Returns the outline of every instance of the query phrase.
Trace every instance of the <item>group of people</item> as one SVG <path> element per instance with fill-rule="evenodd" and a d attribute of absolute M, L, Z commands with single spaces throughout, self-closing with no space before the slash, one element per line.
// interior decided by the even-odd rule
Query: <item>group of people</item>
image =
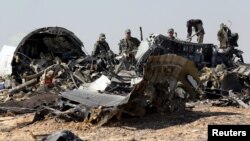
<path fill-rule="evenodd" d="M 225 48 L 236 47 L 238 46 L 237 42 L 239 37 L 238 34 L 239 33 L 232 33 L 230 29 L 226 25 L 222 23 L 220 26 L 220 28 L 217 34 L 218 39 L 220 43 L 220 48 Z M 203 43 L 204 36 L 205 32 L 203 27 L 203 23 L 202 20 L 198 19 L 191 19 L 189 20 L 188 20 L 186 25 L 187 27 L 187 40 L 190 41 L 192 40 L 192 37 L 197 36 L 197 43 Z M 171 28 L 168 31 L 168 38 L 171 39 L 175 39 L 174 34 L 174 30 L 175 29 Z M 195 34 L 192 35 L 192 32 L 194 28 Z"/>
<path fill-rule="evenodd" d="M 188 20 L 186 25 L 187 27 L 187 40 L 190 41 L 192 40 L 192 37 L 196 35 L 197 37 L 197 42 L 199 43 L 203 43 L 204 36 L 205 32 L 203 26 L 202 20 L 198 19 L 192 19 Z M 176 39 L 175 38 L 174 34 L 177 34 L 175 33 L 173 28 L 170 28 L 168 31 L 168 38 L 174 40 L 172 39 Z M 193 36 L 192 33 L 193 29 L 194 29 L 196 33 Z"/>
<path fill-rule="evenodd" d="M 130 63 L 133 64 L 135 63 L 135 55 L 140 44 L 140 41 L 136 38 L 131 36 L 131 31 L 132 30 L 129 29 L 125 30 L 125 38 L 121 39 L 118 45 L 119 45 L 119 55 L 121 55 L 125 56 Z M 199 43 L 203 43 L 204 35 L 205 33 L 202 20 L 198 19 L 191 19 L 189 20 L 188 20 L 186 25 L 187 27 L 187 41 L 191 41 L 193 36 L 197 35 L 197 42 Z M 217 36 L 219 41 L 220 41 L 220 48 L 225 48 L 231 46 L 237 46 L 238 34 L 236 33 L 231 33 L 231 31 L 226 25 L 222 24 L 221 23 L 220 29 L 218 32 Z M 97 41 L 94 46 L 94 51 L 93 49 L 92 56 L 95 57 L 104 57 L 104 58 L 113 54 L 114 54 L 110 49 L 109 45 L 106 40 L 106 37 L 104 33 L 101 33 L 98 40 Z M 172 40 L 175 40 L 175 36 L 173 35 L 177 33 L 175 33 L 173 28 L 168 29 L 168 35 L 167 37 Z M 192 32 L 194 28 L 195 34 L 192 35 Z"/>
<path fill-rule="evenodd" d="M 133 64 L 135 63 L 135 55 L 137 51 L 139 44 L 140 46 L 140 41 L 136 38 L 131 36 L 131 31 L 132 30 L 129 29 L 125 30 L 125 37 L 122 39 L 120 41 L 118 45 L 119 45 L 119 55 L 121 55 L 125 56 L 130 63 Z M 112 56 L 112 54 L 114 54 L 110 49 L 110 48 L 106 40 L 106 37 L 104 33 L 101 33 L 99 36 L 99 38 L 95 44 L 94 47 L 92 54 L 92 56 L 97 58 L 99 57 L 104 58 L 108 56 Z"/>

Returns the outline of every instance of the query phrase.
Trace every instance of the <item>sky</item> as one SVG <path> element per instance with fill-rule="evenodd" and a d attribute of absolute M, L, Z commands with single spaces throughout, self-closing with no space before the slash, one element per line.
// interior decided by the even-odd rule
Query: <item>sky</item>
<path fill-rule="evenodd" d="M 246 0 L 161 0 L 0 0 L 0 47 L 6 45 L 17 46 L 23 37 L 34 30 L 39 28 L 53 26 L 58 26 L 66 28 L 74 33 L 83 43 L 88 53 L 91 53 L 94 45 L 100 33 L 105 33 L 110 47 L 114 52 L 118 52 L 118 41 L 124 37 L 124 31 L 131 28 L 132 36 L 140 38 L 139 26 L 141 26 L 143 30 L 144 39 L 151 33 L 167 34 L 168 28 L 174 28 L 178 34 L 178 38 L 185 40 L 187 35 L 186 22 L 190 19 L 201 19 L 206 33 L 204 37 L 204 43 L 212 43 L 218 45 L 217 37 L 217 33 L 220 23 L 224 23 L 230 26 L 232 32 L 237 32 L 239 35 L 238 45 L 239 43 L 239 49 L 244 51 L 243 56 L 246 62 L 250 62 L 250 49 L 249 45 L 250 25 L 250 1 Z M 196 38 L 191 41 L 196 41 Z"/>

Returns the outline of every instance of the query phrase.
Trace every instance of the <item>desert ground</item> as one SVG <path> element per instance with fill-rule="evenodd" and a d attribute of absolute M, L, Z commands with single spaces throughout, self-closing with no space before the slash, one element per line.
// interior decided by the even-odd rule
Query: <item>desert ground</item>
<path fill-rule="evenodd" d="M 0 140 L 11 141 L 33 141 L 49 134 L 55 131 L 62 130 L 69 130 L 78 136 L 82 139 L 86 140 L 103 141 L 101 140 L 110 141 L 133 141 L 137 140 L 152 141 L 157 141 L 162 140 L 166 141 L 170 140 L 181 141 L 207 141 L 207 126 L 213 124 L 250 124 L 250 114 L 249 109 L 238 108 L 234 107 L 217 107 L 206 104 L 198 104 L 193 108 L 182 112 L 165 114 L 164 115 L 158 114 L 149 114 L 143 117 L 124 117 L 119 120 L 115 119 L 101 127 L 91 125 L 87 125 L 81 122 L 69 122 L 59 121 L 52 118 L 48 118 L 44 120 L 29 124 L 33 120 L 34 113 L 21 115 L 11 115 L 0 118 Z"/>

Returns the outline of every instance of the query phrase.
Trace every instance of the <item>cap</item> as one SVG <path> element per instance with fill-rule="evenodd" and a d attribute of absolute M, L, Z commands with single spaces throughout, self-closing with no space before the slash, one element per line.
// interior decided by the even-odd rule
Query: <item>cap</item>
<path fill-rule="evenodd" d="M 102 33 L 99 35 L 99 39 L 106 39 L 106 37 L 104 33 Z"/>
<path fill-rule="evenodd" d="M 175 31 L 173 30 L 175 29 L 171 28 L 169 30 L 168 28 L 168 33 L 173 32 Z"/>
<path fill-rule="evenodd" d="M 221 23 L 220 26 L 220 28 L 223 28 L 227 26 L 223 23 Z"/>
<path fill-rule="evenodd" d="M 130 29 L 126 29 L 125 32 L 126 33 L 131 33 L 131 30 Z"/>

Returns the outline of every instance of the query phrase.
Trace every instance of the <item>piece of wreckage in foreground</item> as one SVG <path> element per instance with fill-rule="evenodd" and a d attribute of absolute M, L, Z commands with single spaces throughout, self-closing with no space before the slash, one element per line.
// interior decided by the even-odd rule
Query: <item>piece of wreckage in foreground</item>
<path fill-rule="evenodd" d="M 141 116 L 145 114 L 148 109 L 155 109 L 159 112 L 165 112 L 185 110 L 185 102 L 188 100 L 194 99 L 199 91 L 198 84 L 199 86 L 199 81 L 198 72 L 193 62 L 183 57 L 172 54 L 165 54 L 167 55 L 149 56 L 143 70 L 142 77 L 138 78 L 134 71 L 130 71 L 122 70 L 110 80 L 106 76 L 102 76 L 94 82 L 89 84 L 85 83 L 81 89 L 61 93 L 62 98 L 59 107 L 60 110 L 53 109 L 48 107 L 46 109 L 51 111 L 58 117 L 70 120 L 82 121 L 84 120 L 93 123 L 103 124 L 113 117 L 120 117 L 123 113 L 135 116 Z M 121 87 L 121 85 L 131 88 L 131 92 L 123 93 L 117 93 L 117 87 L 115 86 Z M 130 79 L 126 80 L 125 79 L 130 77 Z"/>
<path fill-rule="evenodd" d="M 92 123 L 104 124 L 110 119 L 115 116 L 119 118 L 123 113 L 128 114 L 134 116 L 142 116 L 146 114 L 147 109 L 155 108 L 157 111 L 162 113 L 183 110 L 185 109 L 185 102 L 196 97 L 198 87 L 199 79 L 197 75 L 197 70 L 194 66 L 193 62 L 182 57 L 176 55 L 170 54 L 165 55 L 149 57 L 147 64 L 144 69 L 144 74 L 140 81 L 132 86 L 133 87 L 132 91 L 125 96 L 118 95 L 109 91 L 105 91 L 99 92 L 90 88 L 80 89 L 62 93 L 62 107 L 70 106 L 70 109 L 64 109 L 67 111 L 61 112 L 54 110 L 54 113 L 61 117 L 63 116 L 72 118 L 76 117 L 78 118 L 74 120 L 85 120 Z M 79 114 L 72 116 L 75 111 Z M 68 115 L 63 115 L 63 113 L 67 113 Z M 79 115 L 84 115 L 80 118 Z M 184 93 L 184 89 L 186 90 Z"/>

